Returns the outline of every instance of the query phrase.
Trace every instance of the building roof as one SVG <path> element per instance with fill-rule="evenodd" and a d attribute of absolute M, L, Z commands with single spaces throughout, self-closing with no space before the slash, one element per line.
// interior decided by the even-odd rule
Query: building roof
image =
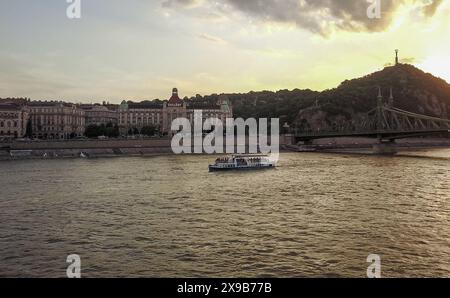
<path fill-rule="evenodd" d="M 89 105 L 83 104 L 85 105 L 80 105 L 80 108 L 88 112 L 91 111 L 96 112 L 103 111 L 108 112 L 106 111 L 111 111 L 113 112 L 115 110 L 110 110 L 107 106 L 99 105 Z"/>
<path fill-rule="evenodd" d="M 183 105 L 183 100 L 180 99 L 178 95 L 178 90 L 177 88 L 173 88 L 172 93 L 172 95 L 168 102 L 168 105 L 173 106 L 178 106 Z"/>
<path fill-rule="evenodd" d="M 21 106 L 17 104 L 11 103 L 0 103 L 0 110 L 16 111 L 21 109 Z"/>
<path fill-rule="evenodd" d="M 128 109 L 162 109 L 163 107 L 163 103 L 161 102 L 145 102 L 135 103 L 131 102 L 129 103 L 128 104 Z"/>
<path fill-rule="evenodd" d="M 60 101 L 32 101 L 28 103 L 29 106 L 36 107 L 46 107 L 61 106 L 70 107 L 74 106 L 74 104 Z"/>
<path fill-rule="evenodd" d="M 0 98 L 0 103 L 3 104 L 10 104 L 25 105 L 30 102 L 30 99 L 26 98 Z"/>

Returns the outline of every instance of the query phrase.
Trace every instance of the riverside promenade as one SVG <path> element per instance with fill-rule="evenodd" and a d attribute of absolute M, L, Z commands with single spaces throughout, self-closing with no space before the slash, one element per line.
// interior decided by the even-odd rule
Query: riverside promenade
<path fill-rule="evenodd" d="M 0 160 L 34 159 L 47 158 L 78 158 L 82 156 L 91 158 L 100 157 L 143 156 L 165 155 L 174 154 L 171 147 L 171 139 L 167 137 L 166 138 L 146 139 L 116 139 L 98 140 L 94 139 L 78 140 L 56 140 L 34 141 L 15 141 L 11 143 L 0 143 Z M 371 149 L 375 140 L 371 139 L 349 138 L 325 139 L 316 141 L 305 149 L 303 145 L 298 146 L 290 142 L 288 137 L 280 136 L 280 151 L 298 151 L 303 152 L 307 151 L 322 152 L 347 152 L 365 150 Z M 418 138 L 414 139 L 397 140 L 397 145 L 404 150 L 422 148 L 427 148 L 450 147 L 450 139 L 442 138 L 437 139 L 429 138 Z M 248 139 L 245 149 L 248 153 Z"/>
<path fill-rule="evenodd" d="M 69 158 L 90 157 L 88 158 L 103 157 L 136 156 L 148 156 L 174 154 L 171 145 L 171 138 L 164 137 L 162 138 L 130 139 L 112 139 L 100 140 L 94 139 L 72 140 L 52 140 L 30 141 L 16 141 L 9 143 L 0 143 L 0 160 L 30 159 L 49 158 Z M 239 140 L 235 139 L 234 152 L 241 152 L 250 153 L 249 148 L 249 141 L 247 137 L 244 146 L 237 146 Z M 284 136 L 280 136 L 280 145 L 282 149 L 287 140 Z M 190 142 L 194 145 L 194 139 Z M 224 146 L 224 152 L 226 152 L 225 144 Z"/>
<path fill-rule="evenodd" d="M 97 140 L 69 140 L 23 141 L 17 141 L 10 143 L 0 143 L 0 160 L 36 158 L 69 158 L 79 157 L 83 155 L 87 157 L 101 157 L 126 156 L 142 156 L 149 155 L 172 154 L 171 145 L 171 140 L 167 138 L 162 138 L 158 139 L 119 139 Z"/>

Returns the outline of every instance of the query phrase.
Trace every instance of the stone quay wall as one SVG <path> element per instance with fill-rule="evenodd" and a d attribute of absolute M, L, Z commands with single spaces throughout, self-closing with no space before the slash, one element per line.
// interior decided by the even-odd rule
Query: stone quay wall
<path fill-rule="evenodd" d="M 15 142 L 9 145 L 11 150 L 27 150 L 50 149 L 104 149 L 137 148 L 170 148 L 171 141 L 168 139 L 150 139 L 128 140 L 81 140 L 59 141 L 44 141 L 22 142 Z"/>
<path fill-rule="evenodd" d="M 169 139 L 150 139 L 128 140 L 71 140 L 49 141 L 16 142 L 9 144 L 0 144 L 0 160 L 39 158 L 74 158 L 83 156 L 90 157 L 137 156 L 155 155 L 168 154 L 172 154 L 172 152 Z"/>
<path fill-rule="evenodd" d="M 119 139 L 97 140 L 68 140 L 24 141 L 19 141 L 11 143 L 0 143 L 0 160 L 39 158 L 51 158 L 78 157 L 82 156 L 93 157 L 135 156 L 160 155 L 173 154 L 171 146 L 171 139 L 166 138 L 160 139 Z M 245 140 L 246 145 L 242 146 L 237 146 L 237 140 L 235 140 L 234 152 L 244 152 L 249 153 L 248 139 Z M 280 137 L 280 145 L 283 145 L 284 139 Z M 224 146 L 224 152 L 226 152 L 225 144 Z M 195 142 L 192 140 L 192 147 Z M 193 146 L 191 151 L 194 152 Z"/>

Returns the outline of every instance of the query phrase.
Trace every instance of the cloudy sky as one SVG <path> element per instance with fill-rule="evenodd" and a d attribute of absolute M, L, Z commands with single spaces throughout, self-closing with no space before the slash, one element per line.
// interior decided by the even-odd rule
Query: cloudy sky
<path fill-rule="evenodd" d="M 126 0 L 81 0 L 81 19 L 68 19 L 66 12 L 69 5 L 66 0 L 0 0 L 0 97 L 30 97 L 34 99 L 62 99 L 77 102 L 109 101 L 118 103 L 123 99 L 167 99 L 172 87 L 178 87 L 182 96 L 228 92 L 306 88 L 321 90 L 335 87 L 343 80 L 361 76 L 380 69 L 393 62 L 394 50 L 398 48 L 403 62 L 411 63 L 450 82 L 450 33 L 450 0 L 381 0 L 381 18 L 368 18 L 367 11 L 371 4 L 366 0 Z"/>

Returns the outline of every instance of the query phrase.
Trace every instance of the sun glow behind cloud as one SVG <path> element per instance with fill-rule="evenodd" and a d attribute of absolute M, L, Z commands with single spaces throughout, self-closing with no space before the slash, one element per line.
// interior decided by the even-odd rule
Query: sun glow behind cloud
<path fill-rule="evenodd" d="M 449 57 L 450 49 L 450 1 L 446 1 L 441 8 L 434 19 L 429 21 L 426 27 L 422 28 L 422 41 L 424 54 L 421 60 L 416 64 L 420 68 L 444 79 L 450 84 L 450 61 Z"/>
<path fill-rule="evenodd" d="M 385 31 L 373 33 L 363 32 L 357 34 L 353 32 L 339 31 L 333 32 L 327 39 L 317 35 L 310 38 L 313 42 L 305 48 L 310 48 L 309 54 L 304 56 L 313 58 L 314 63 L 307 69 L 308 77 L 298 78 L 309 86 L 318 90 L 335 87 L 345 79 L 361 76 L 394 63 L 394 49 L 400 49 L 401 62 L 413 64 L 425 70 L 450 82 L 450 60 L 448 56 L 450 49 L 449 21 L 450 13 L 450 1 L 441 4 L 440 9 L 433 18 L 426 18 L 422 12 L 423 4 L 417 3 L 413 5 L 404 5 L 399 8 L 392 17 L 393 22 Z M 306 66 L 310 62 L 305 59 L 301 63 Z"/>
<path fill-rule="evenodd" d="M 4 71 L 0 75 L 0 97 L 15 96 L 26 96 L 38 99 L 62 99 L 78 101 L 107 100 L 118 102 L 124 99 L 165 99 L 172 87 L 178 87 L 183 96 L 227 92 L 247 92 L 251 90 L 271 90 L 301 88 L 321 90 L 335 87 L 344 80 L 362 76 L 382 68 L 388 63 L 393 63 L 395 49 L 399 49 L 402 61 L 414 64 L 449 81 L 450 74 L 447 56 L 450 51 L 449 28 L 449 1 L 442 2 L 434 17 L 425 17 L 419 1 L 404 0 L 404 5 L 382 13 L 390 22 L 382 20 L 375 24 L 359 15 L 351 16 L 347 2 L 333 2 L 335 9 L 343 9 L 347 22 L 320 34 L 315 31 L 327 27 L 326 23 L 316 24 L 314 18 L 330 15 L 337 21 L 338 12 L 319 8 L 305 13 L 311 23 L 295 22 L 303 13 L 275 10 L 284 7 L 273 6 L 271 11 L 261 6 L 258 11 L 251 11 L 252 0 L 244 3 L 234 0 L 207 1 L 173 0 L 165 6 L 159 1 L 146 2 L 130 0 L 125 7 L 121 1 L 110 0 L 103 6 L 104 0 L 86 3 L 83 19 L 77 22 L 64 19 L 65 2 L 39 0 L 39 7 L 26 9 L 28 1 L 18 0 L 8 10 L 0 8 L 0 36 L 5 42 L 0 51 L 0 66 Z M 17 18 L 25 21 L 11 28 Z M 316 6 L 325 0 L 311 2 Z M 10 9 L 19 3 L 21 8 Z M 287 0 L 280 5 L 295 1 Z"/>

